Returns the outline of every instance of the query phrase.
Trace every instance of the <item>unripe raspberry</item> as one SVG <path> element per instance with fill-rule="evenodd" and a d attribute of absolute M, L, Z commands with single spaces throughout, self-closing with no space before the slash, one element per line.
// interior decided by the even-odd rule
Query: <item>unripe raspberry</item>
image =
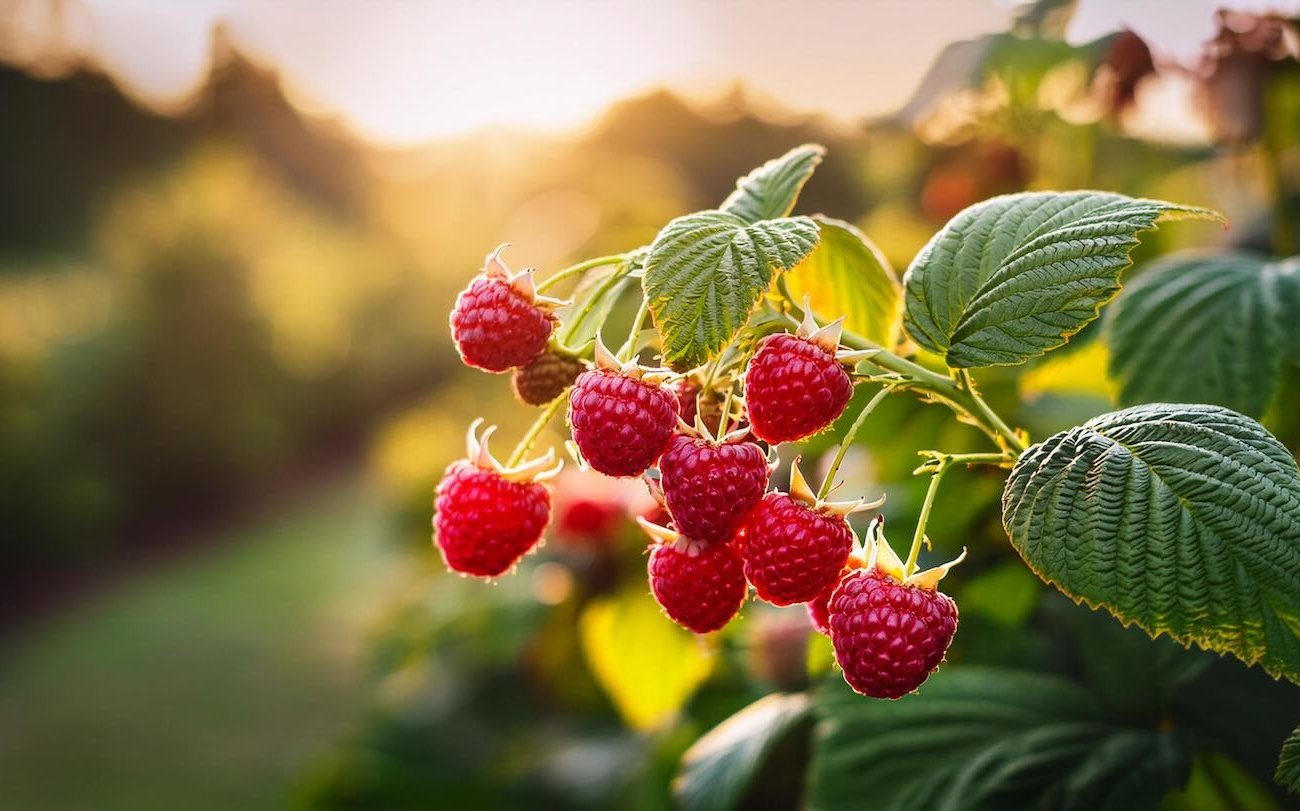
<path fill-rule="evenodd" d="M 894 699 L 915 691 L 941 663 L 955 633 L 958 620 L 957 606 L 951 598 L 935 589 L 901 582 L 883 571 L 862 569 L 846 575 L 834 591 L 829 603 L 829 622 L 836 659 L 848 684 L 857 692 L 870 697 Z"/>
<path fill-rule="evenodd" d="M 713 442 L 704 438 L 675 434 L 658 463 L 667 507 L 677 529 L 689 537 L 703 541 L 724 541 L 732 538 L 740 524 L 762 497 L 768 482 L 770 471 L 764 451 L 755 443 L 738 441 Z"/>
<path fill-rule="evenodd" d="M 665 449 L 677 423 L 677 403 L 673 394 L 662 386 L 620 371 L 600 368 L 581 374 L 570 393 L 569 420 L 574 440 L 589 467 L 610 476 L 639 476 L 656 461 Z"/>
<path fill-rule="evenodd" d="M 581 360 L 552 351 L 546 351 L 513 372 L 512 387 L 517 398 L 526 405 L 543 406 L 553 401 L 572 385 L 585 366 Z"/>
<path fill-rule="evenodd" d="M 725 542 L 703 543 L 682 536 L 672 540 L 664 540 L 652 546 L 647 567 L 651 591 L 668 616 L 683 627 L 701 635 L 721 629 L 738 613 L 747 591 L 740 560 L 733 546 Z"/>
<path fill-rule="evenodd" d="M 487 450 L 486 441 L 492 430 L 488 429 L 481 442 L 475 438 L 478 421 L 470 429 L 468 459 L 452 462 L 436 490 L 435 540 L 449 569 L 465 574 L 483 577 L 495 577 L 507 571 L 538 544 L 551 515 L 550 491 L 541 481 L 558 473 L 553 453 L 520 467 L 505 468 L 495 461 Z"/>
<path fill-rule="evenodd" d="M 525 365 L 544 350 L 553 331 L 556 320 L 550 309 L 558 302 L 536 296 L 531 269 L 512 276 L 498 255 L 507 246 L 501 245 L 489 256 L 484 270 L 458 297 L 450 318 L 452 333 L 460 355 L 466 364 L 487 371 L 497 373 Z"/>

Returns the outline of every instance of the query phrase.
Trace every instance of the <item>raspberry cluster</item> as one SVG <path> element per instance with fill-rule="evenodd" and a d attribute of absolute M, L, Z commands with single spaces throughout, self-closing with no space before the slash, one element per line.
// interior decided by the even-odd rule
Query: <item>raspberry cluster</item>
<path fill-rule="evenodd" d="M 598 338 L 590 348 L 594 364 L 555 341 L 555 302 L 536 296 L 530 271 L 512 276 L 499 259 L 500 248 L 488 257 L 487 267 L 458 298 L 451 320 L 456 346 L 467 364 L 493 372 L 515 369 L 514 390 L 523 403 L 549 407 L 542 420 L 564 402 L 578 461 L 609 477 L 644 477 L 660 506 L 637 521 L 651 538 L 647 566 L 650 590 L 669 618 L 697 634 L 719 631 L 739 613 L 751 586 L 758 598 L 778 606 L 806 603 L 814 628 L 830 637 L 847 683 L 865 695 L 894 698 L 914 690 L 941 661 L 956 628 L 957 606 L 934 588 L 946 567 L 910 576 L 884 540 L 877 518 L 866 550 L 859 546 L 847 516 L 884 502 L 829 502 L 813 494 L 795 462 L 787 491 L 768 490 L 778 443 L 799 441 L 828 428 L 842 414 L 853 394 L 852 363 L 862 356 L 840 348 L 840 322 L 819 329 L 808 316 L 797 332 L 770 334 L 758 342 L 742 368 L 719 374 L 715 367 L 681 376 L 614 356 Z M 486 450 L 487 432 L 476 440 L 477 423 L 470 433 L 468 458 L 451 464 L 437 490 L 435 540 L 449 569 L 468 575 L 495 578 L 539 544 L 552 511 L 547 479 L 557 471 L 552 452 L 532 462 L 501 465 Z"/>

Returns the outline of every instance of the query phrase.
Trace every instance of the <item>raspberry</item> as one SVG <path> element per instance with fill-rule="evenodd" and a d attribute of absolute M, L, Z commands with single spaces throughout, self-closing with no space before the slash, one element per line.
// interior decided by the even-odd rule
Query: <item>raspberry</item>
<path fill-rule="evenodd" d="M 703 541 L 723 541 L 731 539 L 739 525 L 762 497 L 767 485 L 770 472 L 763 450 L 752 442 L 712 442 L 676 433 L 669 441 L 668 448 L 658 462 L 667 506 L 677 529 L 691 538 Z"/>
<path fill-rule="evenodd" d="M 776 605 L 787 605 L 812 600 L 837 578 L 853 548 L 853 534 L 844 516 L 815 508 L 784 493 L 772 492 L 764 496 L 743 526 L 739 540 L 745 575 L 754 586 L 759 597 Z"/>
<path fill-rule="evenodd" d="M 754 435 L 771 444 L 800 440 L 827 428 L 842 414 L 852 396 L 853 386 L 851 379 L 834 353 L 810 339 L 784 333 L 768 336 L 762 340 L 745 373 L 745 393 L 749 417 Z"/>
<path fill-rule="evenodd" d="M 450 318 L 453 337 L 463 361 L 470 366 L 496 373 L 525 365 L 544 350 L 557 321 L 549 309 L 556 302 L 536 296 L 530 269 L 512 276 L 498 256 L 506 246 L 502 245 L 488 256 L 484 270 L 458 297 Z"/>
<path fill-rule="evenodd" d="M 829 602 L 832 594 L 843 578 L 853 570 L 861 568 L 865 563 L 857 557 L 850 555 L 845 567 L 841 572 L 840 576 L 813 599 L 807 602 L 806 607 L 809 619 L 815 630 L 823 635 L 830 636 L 830 629 L 828 616 Z"/>
<path fill-rule="evenodd" d="M 536 406 L 546 405 L 562 394 L 585 368 L 582 360 L 547 350 L 513 372 L 512 387 L 517 398 L 525 404 Z"/>
<path fill-rule="evenodd" d="M 916 690 L 940 664 L 954 635 L 958 620 L 957 606 L 950 597 L 932 588 L 906 584 L 881 571 L 863 569 L 843 577 L 829 601 L 829 622 L 835 654 L 846 681 L 856 692 L 871 697 L 895 699 Z"/>
<path fill-rule="evenodd" d="M 703 543 L 680 536 L 675 541 L 656 543 L 651 551 L 647 567 L 652 593 L 669 617 L 682 626 L 698 634 L 713 632 L 725 626 L 738 612 L 745 598 L 746 586 L 740 559 L 731 543 Z"/>
<path fill-rule="evenodd" d="M 579 375 L 570 395 L 569 420 L 574 440 L 584 459 L 593 469 L 610 476 L 638 476 L 655 463 L 665 449 L 677 423 L 677 402 L 672 393 L 663 387 L 620 371 L 598 368 Z"/>
<path fill-rule="evenodd" d="M 506 469 L 490 457 L 485 443 L 492 430 L 485 432 L 481 443 L 474 438 L 478 421 L 470 429 L 468 459 L 453 462 L 447 469 L 436 493 L 435 540 L 449 569 L 465 574 L 483 577 L 495 577 L 507 571 L 538 544 L 551 515 L 551 493 L 540 481 L 558 473 L 558 467 L 543 471 L 555 461 L 552 453 L 521 467 Z"/>

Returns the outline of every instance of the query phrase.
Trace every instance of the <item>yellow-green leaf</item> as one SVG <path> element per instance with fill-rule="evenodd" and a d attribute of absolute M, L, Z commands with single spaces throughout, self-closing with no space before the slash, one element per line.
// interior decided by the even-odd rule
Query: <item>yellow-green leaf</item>
<path fill-rule="evenodd" d="M 652 729 L 671 718 L 709 674 L 714 657 L 703 642 L 665 617 L 642 585 L 593 602 L 585 610 L 580 619 L 580 636 L 584 655 L 594 675 L 629 725 L 638 730 Z"/>
<path fill-rule="evenodd" d="M 813 252 L 788 274 L 787 280 L 793 294 L 799 297 L 808 296 L 815 311 L 824 318 L 846 317 L 846 328 L 887 348 L 897 344 L 901 322 L 901 286 L 895 272 L 878 248 L 854 226 L 842 221 L 818 216 L 813 218 L 820 231 L 820 240 Z"/>

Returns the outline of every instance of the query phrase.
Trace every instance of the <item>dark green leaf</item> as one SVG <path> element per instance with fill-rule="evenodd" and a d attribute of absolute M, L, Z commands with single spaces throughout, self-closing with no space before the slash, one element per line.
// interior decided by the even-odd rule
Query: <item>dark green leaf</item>
<path fill-rule="evenodd" d="M 1158 262 L 1124 290 L 1111 311 L 1107 326 L 1111 357 L 1110 374 L 1120 383 L 1120 400 L 1124 405 L 1148 402 L 1201 402 L 1226 406 L 1253 417 L 1261 417 L 1272 402 L 1285 361 L 1300 362 L 1300 332 L 1295 325 L 1300 316 L 1300 259 L 1273 262 L 1248 254 L 1182 256 Z"/>
<path fill-rule="evenodd" d="M 1012 471 L 1003 495 L 1003 522 L 1011 541 L 1036 573 L 1075 599 L 1109 610 L 1123 621 L 1135 623 L 1152 635 L 1166 633 L 1181 643 L 1231 653 L 1249 664 L 1258 662 L 1271 674 L 1300 680 L 1300 473 L 1288 451 L 1255 420 L 1217 406 L 1156 404 L 1131 408 L 1099 417 L 1029 448 Z"/>
<path fill-rule="evenodd" d="M 1073 192 L 1032 192 L 995 197 L 960 212 L 922 249 L 905 274 L 905 329 L 919 345 L 945 357 L 949 366 L 962 368 L 1018 364 L 1061 345 L 1097 316 L 1099 308 L 1119 292 L 1119 273 L 1130 263 L 1129 254 L 1138 243 L 1137 234 L 1163 219 L 1219 217 L 1209 210 L 1103 192 L 1081 191 Z"/>
<path fill-rule="evenodd" d="M 768 695 L 732 716 L 697 741 L 683 757 L 682 768 L 673 785 L 673 793 L 680 807 L 686 811 L 727 811 L 736 805 L 771 751 L 783 736 L 807 717 L 811 702 L 806 693 Z"/>
<path fill-rule="evenodd" d="M 661 340 L 665 363 L 680 371 L 701 364 L 723 348 L 740 330 L 764 292 L 770 288 L 775 271 L 792 269 L 812 251 L 818 240 L 818 226 L 807 216 L 750 222 L 725 212 L 711 210 L 673 219 L 657 236 L 646 260 L 643 284 Z"/>
<path fill-rule="evenodd" d="M 1098 809 L 1154 808 L 1163 794 L 1182 779 L 1188 758 L 1176 740 L 1152 726 L 1132 726 L 1115 718 L 1083 687 L 1059 677 L 1001 668 L 958 666 L 939 671 L 915 694 L 893 702 L 865 700 L 836 684 L 818 693 L 817 748 L 813 766 L 811 807 L 824 811 L 859 808 L 940 811 L 1005 808 Z"/>
<path fill-rule="evenodd" d="M 895 272 L 874 244 L 854 226 L 846 222 L 818 216 L 813 218 L 820 228 L 820 241 L 810 255 L 790 272 L 788 279 L 791 290 L 796 296 L 808 295 L 815 311 L 828 319 L 846 316 L 846 328 L 885 347 L 893 347 L 898 341 L 901 315 L 901 287 Z"/>
<path fill-rule="evenodd" d="M 824 156 L 825 148 L 816 144 L 806 144 L 795 148 L 778 158 L 769 161 L 737 181 L 737 189 L 722 203 L 721 210 L 734 215 L 749 223 L 784 217 L 790 213 L 802 188 Z"/>
<path fill-rule="evenodd" d="M 1275 776 L 1276 782 L 1286 787 L 1289 791 L 1294 793 L 1300 791 L 1300 727 L 1297 727 L 1283 744 L 1280 755 Z"/>

